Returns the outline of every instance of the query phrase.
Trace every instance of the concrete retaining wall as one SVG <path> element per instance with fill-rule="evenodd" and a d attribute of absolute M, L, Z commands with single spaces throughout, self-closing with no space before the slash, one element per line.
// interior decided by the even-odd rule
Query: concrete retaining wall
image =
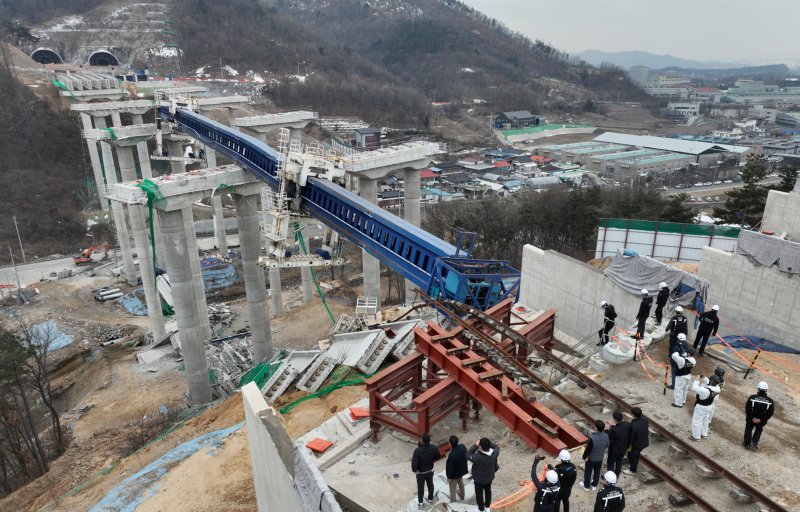
<path fill-rule="evenodd" d="M 294 469 L 294 449 L 290 439 L 281 425 L 274 410 L 269 407 L 255 384 L 251 383 L 242 388 L 242 393 L 257 502 L 259 512 L 304 512 L 294 488 L 291 473 Z"/>
<path fill-rule="evenodd" d="M 762 229 L 769 229 L 775 231 L 776 234 L 787 233 L 790 239 L 800 240 L 800 192 L 794 192 L 788 193 L 772 190 L 769 193 L 762 223 Z"/>
<path fill-rule="evenodd" d="M 613 304 L 618 314 L 617 326 L 626 328 L 635 321 L 635 316 L 638 311 L 640 297 L 627 292 L 604 276 L 602 272 L 588 264 L 554 251 L 544 251 L 532 245 L 526 245 L 523 250 L 520 302 L 537 309 L 557 308 L 556 328 L 579 340 L 600 329 L 603 324 L 603 310 L 598 306 L 601 299 Z"/>
<path fill-rule="evenodd" d="M 800 279 L 766 266 L 758 266 L 753 264 L 744 256 L 706 247 L 703 250 L 699 275 L 712 283 L 709 292 L 709 302 L 721 305 L 720 316 L 742 334 L 759 336 L 784 345 L 800 350 L 800 339 L 796 336 L 800 329 L 800 317 L 797 313 L 800 309 Z M 723 325 L 719 331 L 723 334 L 733 334 Z M 773 192 L 770 192 L 770 203 L 773 203 Z"/>

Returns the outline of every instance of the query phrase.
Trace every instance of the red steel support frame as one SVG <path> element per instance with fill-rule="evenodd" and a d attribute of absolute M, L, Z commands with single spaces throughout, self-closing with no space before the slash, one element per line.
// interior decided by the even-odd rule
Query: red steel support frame
<path fill-rule="evenodd" d="M 463 327 L 449 331 L 430 321 L 426 329 L 415 329 L 415 342 L 420 352 L 412 354 L 366 381 L 370 407 L 370 423 L 375 441 L 381 427 L 387 427 L 417 438 L 454 411 L 459 410 L 464 431 L 470 408 L 476 411 L 482 406 L 489 410 L 533 448 L 541 448 L 552 454 L 582 444 L 587 438 L 538 401 L 529 401 L 520 387 L 511 379 L 484 359 L 484 354 L 471 350 L 469 340 L 462 335 Z M 519 332 L 532 342 L 548 349 L 553 346 L 554 311 L 550 310 L 520 328 Z M 507 325 L 511 323 L 513 301 L 508 298 L 485 312 L 493 318 Z M 511 354 L 518 357 L 527 357 L 527 347 L 516 346 L 512 340 L 504 338 L 500 343 Z M 396 402 L 409 392 L 413 398 L 410 405 L 398 406 Z"/>

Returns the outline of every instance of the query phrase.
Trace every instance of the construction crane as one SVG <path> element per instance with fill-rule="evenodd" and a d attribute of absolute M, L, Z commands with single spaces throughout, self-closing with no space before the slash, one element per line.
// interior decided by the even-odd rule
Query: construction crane
<path fill-rule="evenodd" d="M 173 127 L 232 159 L 276 192 L 280 202 L 286 201 L 287 208 L 294 212 L 306 212 L 408 279 L 431 297 L 455 300 L 484 311 L 505 298 L 518 296 L 520 273 L 506 261 L 477 259 L 472 257 L 476 239 L 475 233 L 462 233 L 454 246 L 365 200 L 344 188 L 345 170 L 343 163 L 329 155 L 312 155 L 304 161 L 284 161 L 285 156 L 263 142 L 194 112 L 191 100 L 173 99 L 169 106 L 161 106 L 159 112 L 160 121 L 171 123 Z M 276 211 L 276 217 L 285 222 L 283 214 Z M 281 205 L 272 205 L 277 211 Z"/>
<path fill-rule="evenodd" d="M 109 242 L 103 242 L 105 243 L 98 244 L 83 250 L 79 255 L 73 256 L 73 261 L 75 265 L 83 265 L 91 263 L 93 261 L 91 255 L 97 252 L 101 249 L 105 252 L 104 253 L 102 260 L 106 260 L 108 258 L 108 254 L 110 247 Z"/>

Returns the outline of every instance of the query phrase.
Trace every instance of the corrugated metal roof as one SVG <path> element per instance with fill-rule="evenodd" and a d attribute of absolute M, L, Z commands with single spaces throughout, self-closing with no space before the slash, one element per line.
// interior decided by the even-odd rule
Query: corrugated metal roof
<path fill-rule="evenodd" d="M 594 138 L 594 140 L 600 142 L 629 145 L 652 149 L 656 149 L 694 155 L 699 155 L 711 151 L 725 151 L 729 152 L 742 153 L 750 148 L 740 146 L 726 145 L 661 137 L 632 135 L 612 132 L 607 132 Z"/>

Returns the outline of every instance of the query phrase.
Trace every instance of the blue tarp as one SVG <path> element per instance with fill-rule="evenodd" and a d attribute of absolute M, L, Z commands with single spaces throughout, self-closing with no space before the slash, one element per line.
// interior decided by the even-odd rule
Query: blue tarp
<path fill-rule="evenodd" d="M 91 508 L 89 512 L 134 512 L 139 505 L 156 493 L 161 486 L 158 482 L 174 466 L 204 448 L 211 448 L 208 453 L 213 455 L 216 450 L 222 447 L 223 440 L 241 428 L 245 424 L 242 422 L 226 429 L 215 431 L 195 438 L 180 445 L 130 477 L 114 488 L 99 502 Z"/>
<path fill-rule="evenodd" d="M 722 337 L 730 346 L 736 349 L 746 349 L 755 350 L 754 345 L 764 351 L 781 353 L 796 354 L 800 354 L 800 351 L 756 336 L 747 336 L 729 335 Z M 721 343 L 718 338 L 710 338 L 708 344 Z"/>
<path fill-rule="evenodd" d="M 48 349 L 49 352 L 63 348 L 73 343 L 74 337 L 59 330 L 56 324 L 52 319 L 50 321 L 32 325 L 33 337 L 33 341 L 36 345 L 38 340 L 49 340 L 50 343 Z"/>
<path fill-rule="evenodd" d="M 239 279 L 235 269 L 231 264 L 217 258 L 204 258 L 201 262 L 201 266 L 205 289 L 209 291 L 228 287 L 236 283 Z"/>
<path fill-rule="evenodd" d="M 147 316 L 147 308 L 143 297 L 144 295 L 143 288 L 138 288 L 119 298 L 118 302 L 130 313 L 137 316 Z"/>

